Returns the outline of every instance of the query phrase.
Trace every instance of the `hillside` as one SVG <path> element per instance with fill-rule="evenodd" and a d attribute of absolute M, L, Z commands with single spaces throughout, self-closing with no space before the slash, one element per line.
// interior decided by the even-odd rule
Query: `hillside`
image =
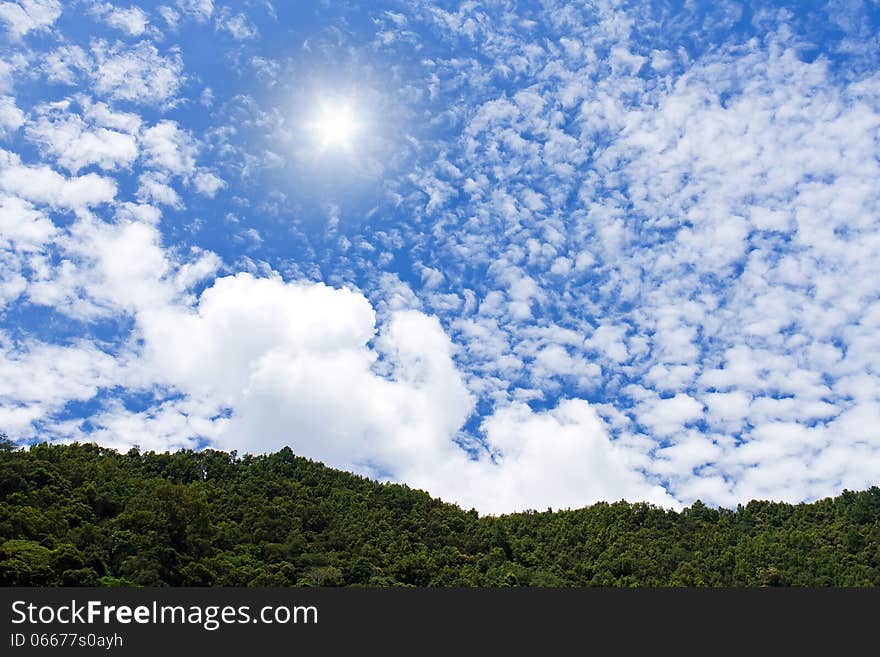
<path fill-rule="evenodd" d="M 214 451 L 166 453 L 117 452 L 92 445 L 36 445 L 28 451 L 12 451 L 7 443 L 0 451 L 0 585 L 157 585 L 258 586 L 262 585 L 483 586 L 762 586 L 867 586 L 880 584 L 880 487 L 800 505 L 753 501 L 735 510 L 712 510 L 699 502 L 679 514 L 643 504 L 599 503 L 580 510 L 524 513 L 484 518 L 405 486 L 381 484 L 295 456 L 290 449 L 258 458 Z"/>

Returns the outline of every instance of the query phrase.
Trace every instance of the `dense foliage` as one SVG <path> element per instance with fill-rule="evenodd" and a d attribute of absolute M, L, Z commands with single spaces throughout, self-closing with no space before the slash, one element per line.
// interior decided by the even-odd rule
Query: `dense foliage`
<path fill-rule="evenodd" d="M 279 585 L 554 586 L 758 586 L 762 585 L 857 586 L 880 584 L 880 487 L 807 504 L 752 502 L 734 511 L 710 508 L 698 502 L 679 514 L 645 504 L 601 503 L 575 511 L 529 512 L 497 517 L 480 517 L 405 486 L 378 483 L 295 456 L 289 448 L 267 456 L 238 456 L 217 451 L 122 454 L 93 445 L 37 445 L 24 452 L 5 442 L 0 447 L 0 585 L 176 585 L 241 586 Z"/>

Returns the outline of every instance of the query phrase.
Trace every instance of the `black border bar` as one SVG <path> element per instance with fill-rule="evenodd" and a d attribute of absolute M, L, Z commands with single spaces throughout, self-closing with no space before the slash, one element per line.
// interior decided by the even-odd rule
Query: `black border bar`
<path fill-rule="evenodd" d="M 668 650 L 706 654 L 740 648 L 751 654 L 766 654 L 770 651 L 840 654 L 851 650 L 858 654 L 877 649 L 879 589 L 390 589 L 238 588 L 117 589 L 95 588 L 0 588 L 3 629 L 0 638 L 0 654 L 9 656 L 35 654 L 74 655 L 93 654 L 132 655 L 241 655 L 257 649 L 259 654 L 315 655 L 356 654 L 536 654 L 625 654 L 645 650 L 665 655 Z M 134 607 L 159 605 L 245 607 L 258 613 L 264 606 L 315 607 L 318 622 L 267 624 L 257 622 L 224 624 L 212 631 L 198 624 L 100 623 L 76 625 L 12 623 L 22 615 L 12 611 L 15 602 L 37 606 L 86 605 L 89 601 Z M 81 646 L 33 647 L 44 635 L 119 636 L 123 644 L 109 648 Z"/>

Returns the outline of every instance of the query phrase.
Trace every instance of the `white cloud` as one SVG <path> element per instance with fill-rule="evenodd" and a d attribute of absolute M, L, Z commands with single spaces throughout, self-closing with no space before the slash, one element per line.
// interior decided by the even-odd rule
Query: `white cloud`
<path fill-rule="evenodd" d="M 195 170 L 195 159 L 198 149 L 196 143 L 188 132 L 181 129 L 175 121 L 164 120 L 145 130 L 141 138 L 147 165 L 176 176 L 188 176 Z"/>
<path fill-rule="evenodd" d="M 76 99 L 83 107 L 84 116 L 97 125 L 132 134 L 138 134 L 142 121 L 141 117 L 135 113 L 121 112 L 111 108 L 104 102 L 93 102 L 86 97 L 80 96 Z"/>
<path fill-rule="evenodd" d="M 166 5 L 158 7 L 158 11 L 161 16 L 170 29 L 175 30 L 177 29 L 180 18 L 180 14 L 174 9 Z"/>
<path fill-rule="evenodd" d="M 55 228 L 52 222 L 42 213 L 37 210 L 29 203 L 15 196 L 0 195 L 0 248 L 4 249 L 35 250 L 47 242 L 54 234 Z"/>
<path fill-rule="evenodd" d="M 40 68 L 49 82 L 66 84 L 72 86 L 77 84 L 78 74 L 92 71 L 92 61 L 84 49 L 76 45 L 65 45 L 45 54 Z"/>
<path fill-rule="evenodd" d="M 737 485 L 746 475 L 737 461 L 738 448 L 756 441 L 781 449 L 784 432 L 757 428 L 786 422 L 805 429 L 833 425 L 858 393 L 860 413 L 879 398 L 869 375 L 848 381 L 856 372 L 876 372 L 880 343 L 877 339 L 878 248 L 880 97 L 875 67 L 853 76 L 841 76 L 825 57 L 805 62 L 786 28 L 742 44 L 708 51 L 692 62 L 682 51 L 642 49 L 630 36 L 631 17 L 608 7 L 596 10 L 595 23 L 572 9 L 555 25 L 565 36 L 558 58 L 537 47 L 526 52 L 527 39 L 502 20 L 479 22 L 489 68 L 506 76 L 503 90 L 479 77 L 487 68 L 460 59 L 432 59 L 430 71 L 458 95 L 467 84 L 477 105 L 467 112 L 457 150 L 442 142 L 444 158 L 462 173 L 469 202 L 461 209 L 442 207 L 430 243 L 449 263 L 463 257 L 490 267 L 487 279 L 461 281 L 476 288 L 486 316 L 530 318 L 530 323 L 501 322 L 494 342 L 517 354 L 532 353 L 530 327 L 550 317 L 585 334 L 583 345 L 543 346 L 541 360 L 561 366 L 563 354 L 599 357 L 606 392 L 622 416 L 611 435 L 623 441 L 633 419 L 650 435 L 638 437 L 645 470 L 663 478 L 670 492 L 687 502 L 696 496 L 730 505 L 756 494 L 794 501 L 834 492 L 844 467 L 820 480 L 793 465 L 814 462 L 818 452 L 803 450 L 787 456 L 784 482 L 774 488 L 765 474 L 749 473 L 753 485 Z M 489 368 L 468 336 L 466 366 L 480 373 L 479 390 L 528 386 L 552 395 L 553 381 L 524 380 L 497 355 Z M 540 307 L 504 306 L 503 291 L 519 280 L 531 280 Z M 540 193 L 540 204 L 526 206 L 523 189 Z M 586 46 L 611 49 L 611 59 L 598 59 Z M 427 166 L 419 181 L 440 173 L 440 163 Z M 854 458 L 849 467 L 866 483 L 865 470 Z M 637 75 L 649 63 L 659 77 Z M 817 444 L 821 431 L 798 434 Z M 438 29 L 454 29 L 445 13 Z M 528 368 L 540 373 L 541 361 Z"/>
<path fill-rule="evenodd" d="M 131 6 L 123 8 L 115 7 L 108 3 L 95 3 L 93 10 L 108 25 L 124 32 L 130 36 L 141 36 L 146 30 L 149 22 L 147 14 L 138 6 Z"/>
<path fill-rule="evenodd" d="M 169 180 L 167 176 L 163 174 L 155 172 L 145 172 L 139 176 L 139 186 L 136 195 L 137 199 L 142 203 L 154 203 L 180 209 L 184 207 L 181 198 L 175 189 L 168 184 Z"/>
<path fill-rule="evenodd" d="M 41 420 L 60 410 L 69 400 L 90 400 L 100 388 L 118 377 L 119 364 L 114 357 L 86 343 L 81 343 L 68 346 L 52 345 L 30 341 L 16 347 L 6 334 L 0 334 L 0 421 L 4 421 L 4 430 L 27 436 L 33 432 L 32 422 Z"/>
<path fill-rule="evenodd" d="M 0 96 L 0 136 L 7 132 L 16 130 L 25 122 L 25 115 L 16 105 L 14 97 L 9 96 Z"/>
<path fill-rule="evenodd" d="M 733 433 L 738 431 L 749 414 L 751 398 L 748 394 L 742 391 L 734 391 L 723 393 L 710 393 L 703 396 L 702 401 L 707 405 L 709 422 L 723 430 Z"/>
<path fill-rule="evenodd" d="M 193 177 L 193 184 L 197 192 L 208 197 L 213 198 L 219 190 L 227 186 L 225 181 L 213 173 L 208 171 L 200 171 Z"/>
<path fill-rule="evenodd" d="M 13 75 L 18 67 L 17 64 L 21 64 L 21 60 L 15 61 L 18 58 L 12 58 L 13 61 L 8 61 L 4 58 L 0 58 L 0 93 L 6 93 L 11 91 L 13 86 Z"/>
<path fill-rule="evenodd" d="M 691 473 L 697 468 L 714 463 L 724 454 L 723 450 L 710 436 L 702 435 L 696 431 L 679 435 L 674 443 L 655 451 L 650 471 L 669 478 L 676 482 L 678 486 L 686 486 L 691 478 Z"/>
<path fill-rule="evenodd" d="M 0 2 L 0 19 L 14 37 L 21 38 L 29 32 L 44 30 L 51 26 L 61 14 L 61 4 L 56 0 L 17 0 L 17 2 Z"/>
<path fill-rule="evenodd" d="M 27 286 L 19 292 L 32 304 L 50 307 L 56 312 L 87 323 L 99 318 L 119 318 L 156 307 L 163 307 L 189 298 L 188 289 L 216 270 L 220 262 L 214 254 L 194 250 L 187 254 L 169 255 L 163 248 L 161 235 L 157 227 L 159 214 L 156 208 L 128 203 L 120 204 L 114 221 L 101 221 L 90 212 L 79 210 L 73 221 L 55 227 L 21 200 L 14 199 L 4 204 L 11 212 L 12 227 L 16 232 L 12 246 L 29 257 Z M 118 345 L 121 367 L 127 359 L 125 345 Z"/>
<path fill-rule="evenodd" d="M 567 507 L 577 508 L 602 499 L 644 500 L 667 506 L 676 506 L 675 502 L 662 487 L 650 484 L 634 470 L 625 450 L 616 447 L 610 440 L 605 426 L 588 403 L 581 400 L 565 400 L 549 412 L 535 413 L 521 403 L 499 411 L 484 422 L 488 445 L 498 451 L 498 465 L 482 464 L 481 480 L 475 483 L 463 482 L 465 491 L 456 497 L 466 504 L 475 503 L 481 508 L 497 512 L 528 508 Z"/>
<path fill-rule="evenodd" d="M 625 362 L 629 357 L 629 353 L 624 340 L 627 330 L 625 326 L 602 325 L 595 330 L 590 338 L 586 341 L 586 345 L 598 350 L 610 359 L 617 362 Z"/>
<path fill-rule="evenodd" d="M 177 0 L 176 4 L 179 10 L 186 14 L 190 15 L 199 20 L 206 20 L 212 16 L 214 9 L 214 5 L 213 0 Z"/>
<path fill-rule="evenodd" d="M 147 41 L 143 41 L 129 48 L 118 43 L 110 45 L 104 41 L 95 41 L 91 48 L 95 61 L 95 67 L 92 71 L 94 87 L 97 93 L 115 100 L 133 101 L 148 104 L 163 104 L 172 102 L 182 81 L 183 62 L 179 53 L 172 51 L 166 56 L 161 56 L 153 44 Z"/>
<path fill-rule="evenodd" d="M 116 212 L 116 218 L 119 219 L 146 223 L 147 224 L 157 224 L 161 218 L 161 209 L 151 205 L 128 202 L 124 202 L 117 205 Z"/>
<path fill-rule="evenodd" d="M 436 319 L 414 310 L 395 311 L 377 338 L 374 309 L 360 293 L 309 283 L 290 283 L 243 274 L 216 279 L 191 308 L 173 301 L 163 280 L 171 273 L 154 236 L 143 223 L 106 226 L 83 220 L 74 232 L 77 243 L 92 245 L 94 268 L 86 287 L 93 298 L 128 307 L 134 315 L 143 347 L 120 358 L 73 348 L 56 348 L 53 360 L 39 355 L 49 348 L 35 345 L 28 355 L 6 350 L 6 368 L 37 367 L 35 380 L 55 391 L 41 402 L 25 390 L 0 389 L 0 398 L 32 410 L 11 422 L 22 432 L 27 424 L 60 408 L 66 399 L 89 399 L 99 387 L 123 384 L 166 387 L 185 396 L 132 412 L 117 401 L 89 418 L 96 429 L 89 437 L 120 448 L 135 443 L 156 449 L 192 445 L 195 436 L 207 437 L 221 447 L 263 452 L 291 443 L 299 453 L 362 472 L 401 480 L 489 513 L 547 505 L 579 506 L 609 495 L 674 504 L 671 498 L 632 469 L 625 451 L 612 446 L 603 423 L 585 401 L 569 401 L 546 413 L 533 413 L 523 404 L 502 409 L 484 422 L 489 453 L 473 461 L 453 440 L 475 404 L 453 362 L 453 346 Z M 60 422 L 52 426 L 68 440 L 82 436 L 76 423 Z M 383 375 L 374 371 L 380 358 L 391 368 Z"/>
<path fill-rule="evenodd" d="M 256 27 L 244 14 L 240 13 L 232 14 L 228 9 L 224 7 L 217 18 L 217 29 L 224 31 L 231 35 L 235 40 L 243 40 L 252 39 L 258 36 L 258 31 Z"/>
<path fill-rule="evenodd" d="M 203 293 L 194 311 L 161 307 L 141 314 L 139 321 L 145 342 L 144 360 L 156 381 L 231 410 L 231 415 L 207 431 L 221 447 L 268 452 L 289 443 L 299 453 L 359 471 L 393 477 L 484 511 L 499 512 L 548 504 L 579 506 L 609 495 L 673 504 L 672 498 L 631 469 L 626 453 L 613 447 L 603 425 L 585 401 L 567 401 L 552 411 L 535 414 L 521 404 L 498 412 L 483 424 L 495 463 L 486 455 L 474 462 L 452 441 L 474 405 L 452 361 L 452 345 L 435 319 L 413 310 L 394 312 L 373 350 L 366 346 L 375 336 L 375 313 L 365 298 L 357 293 L 314 284 L 288 283 L 241 274 L 219 279 Z M 387 378 L 372 371 L 378 357 L 388 359 L 391 369 Z"/>
<path fill-rule="evenodd" d="M 49 167 L 44 165 L 31 166 L 22 164 L 18 155 L 0 149 L 0 189 L 35 203 L 43 203 L 61 209 L 80 209 L 108 202 L 114 199 L 117 189 L 115 182 L 110 178 L 91 173 L 81 176 L 66 178 Z"/>
<path fill-rule="evenodd" d="M 666 398 L 653 398 L 642 401 L 639 408 L 638 415 L 639 422 L 648 427 L 654 435 L 662 438 L 681 432 L 684 426 L 701 418 L 703 410 L 703 405 L 685 393 L 678 393 L 674 397 Z"/>
<path fill-rule="evenodd" d="M 138 148 L 136 138 L 130 134 L 107 128 L 90 125 L 78 114 L 71 112 L 69 101 L 40 107 L 36 111 L 36 118 L 29 123 L 26 130 L 28 138 L 39 145 L 62 166 L 75 175 L 82 168 L 94 164 L 105 170 L 112 170 L 130 165 L 138 157 Z"/>

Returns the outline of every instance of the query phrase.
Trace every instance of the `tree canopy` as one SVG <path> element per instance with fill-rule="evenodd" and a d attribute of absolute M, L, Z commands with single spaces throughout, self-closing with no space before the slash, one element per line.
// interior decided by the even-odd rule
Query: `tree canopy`
<path fill-rule="evenodd" d="M 600 503 L 578 510 L 528 512 L 485 518 L 403 485 L 379 483 L 296 456 L 289 448 L 262 457 L 210 450 L 167 453 L 118 452 L 91 444 L 38 444 L 25 451 L 12 449 L 0 444 L 0 585 L 205 586 L 873 586 L 880 584 L 880 487 L 800 505 L 755 501 L 734 510 L 715 509 L 698 502 L 678 513 L 642 503 Z"/>

